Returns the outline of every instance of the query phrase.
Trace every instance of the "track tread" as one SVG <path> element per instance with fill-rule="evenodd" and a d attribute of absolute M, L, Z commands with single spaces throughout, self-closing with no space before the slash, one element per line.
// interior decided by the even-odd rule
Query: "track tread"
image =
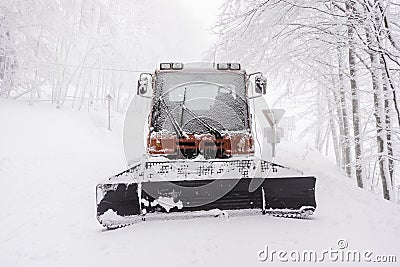
<path fill-rule="evenodd" d="M 297 210 L 287 210 L 273 209 L 261 211 L 261 215 L 269 215 L 275 217 L 283 218 L 300 219 L 306 220 L 309 219 L 316 209 L 312 207 L 303 207 Z M 121 216 L 125 222 L 119 222 L 114 220 L 106 222 L 106 221 L 99 219 L 102 225 L 109 230 L 114 230 L 137 224 L 141 222 L 146 221 L 146 215 L 136 215 L 132 216 L 126 217 Z M 219 214 L 206 213 L 202 216 L 196 215 L 191 215 L 192 212 L 185 212 L 187 216 L 177 216 L 175 219 L 173 215 L 165 219 L 161 214 L 159 220 L 174 220 L 194 218 L 203 217 L 223 217 L 223 218 L 231 216 L 230 211 L 221 210 Z M 132 221 L 128 221 L 130 217 L 132 217 Z"/>

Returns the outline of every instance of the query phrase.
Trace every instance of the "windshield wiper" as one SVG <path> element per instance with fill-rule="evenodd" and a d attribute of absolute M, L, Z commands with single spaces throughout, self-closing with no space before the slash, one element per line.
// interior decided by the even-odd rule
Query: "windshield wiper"
<path fill-rule="evenodd" d="M 214 127 L 205 121 L 201 119 L 198 115 L 188 108 L 186 107 L 184 103 L 182 103 L 182 109 L 184 109 L 186 111 L 202 124 L 204 126 L 218 139 L 222 139 L 222 134 Z"/>
<path fill-rule="evenodd" d="M 164 98 L 161 96 L 159 100 L 160 102 L 163 106 L 166 111 L 167 115 L 167 116 L 170 120 L 176 133 L 177 134 L 179 139 L 183 138 L 186 136 L 183 131 L 183 130 L 171 113 L 171 112 L 168 106 L 165 102 Z"/>

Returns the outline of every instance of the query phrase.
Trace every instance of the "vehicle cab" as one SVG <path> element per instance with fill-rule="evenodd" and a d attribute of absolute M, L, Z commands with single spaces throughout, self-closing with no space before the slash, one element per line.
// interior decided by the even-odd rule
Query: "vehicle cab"
<path fill-rule="evenodd" d="M 236 156 L 249 156 L 254 155 L 254 143 L 251 130 L 249 99 L 260 96 L 265 93 L 266 82 L 260 73 L 247 75 L 238 63 L 220 63 L 216 64 L 208 63 L 194 64 L 172 63 L 161 63 L 159 67 L 154 74 L 141 74 L 137 91 L 139 95 L 150 98 L 152 102 L 149 118 L 149 133 L 147 141 L 147 153 L 152 156 L 163 156 L 173 159 L 192 159 L 198 157 L 202 157 L 206 159 L 221 159 Z M 250 92 L 253 87 L 255 88 L 254 92 Z M 252 76 L 254 82 L 250 83 Z"/>

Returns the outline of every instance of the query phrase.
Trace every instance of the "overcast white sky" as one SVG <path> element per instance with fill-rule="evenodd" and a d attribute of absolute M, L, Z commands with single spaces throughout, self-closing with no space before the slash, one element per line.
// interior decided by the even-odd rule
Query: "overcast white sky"
<path fill-rule="evenodd" d="M 195 0 L 177 0 L 183 7 L 189 11 L 192 16 L 201 22 L 204 28 L 210 28 L 216 21 L 219 12 L 219 8 L 223 2 L 222 0 L 199 0 L 201 1 Z"/>
<path fill-rule="evenodd" d="M 195 32 L 186 33 L 188 37 L 197 40 L 194 44 L 192 43 L 191 47 L 186 51 L 187 49 L 181 50 L 181 60 L 186 62 L 191 61 L 198 61 L 202 60 L 203 54 L 204 52 L 212 47 L 216 38 L 210 33 L 209 29 L 214 26 L 217 20 L 219 14 L 219 10 L 224 0 L 175 0 L 184 8 L 182 9 L 187 10 L 187 17 L 192 18 L 187 22 L 190 23 L 190 30 Z"/>
<path fill-rule="evenodd" d="M 223 0 L 154 0 L 143 3 L 144 8 L 142 12 L 145 28 L 144 36 L 139 41 L 138 53 L 135 56 L 138 62 L 137 69 L 153 69 L 159 62 L 192 62 L 204 60 L 204 53 L 213 48 L 216 37 L 212 34 L 210 30 L 215 24 L 217 20 Z"/>

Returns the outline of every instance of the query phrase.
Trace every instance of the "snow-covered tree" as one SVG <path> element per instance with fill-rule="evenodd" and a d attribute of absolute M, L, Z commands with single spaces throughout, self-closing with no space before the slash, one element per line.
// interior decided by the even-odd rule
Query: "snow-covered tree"
<path fill-rule="evenodd" d="M 215 58 L 220 61 L 236 60 L 255 68 L 261 68 L 267 73 L 272 87 L 281 88 L 283 92 L 279 100 L 284 99 L 302 104 L 308 111 L 300 115 L 312 117 L 315 123 L 308 128 L 308 133 L 314 135 L 316 148 L 320 150 L 332 144 L 335 151 L 336 161 L 346 172 L 349 177 L 354 177 L 360 187 L 383 192 L 384 198 L 395 200 L 392 192 L 396 187 L 396 164 L 399 152 L 399 114 L 397 92 L 400 81 L 397 74 L 399 66 L 400 52 L 398 44 L 400 33 L 400 28 L 395 18 L 400 16 L 399 1 L 390 0 L 338 0 L 311 1 L 255 0 L 250 1 L 236 0 L 225 2 L 216 31 L 220 35 Z"/>

